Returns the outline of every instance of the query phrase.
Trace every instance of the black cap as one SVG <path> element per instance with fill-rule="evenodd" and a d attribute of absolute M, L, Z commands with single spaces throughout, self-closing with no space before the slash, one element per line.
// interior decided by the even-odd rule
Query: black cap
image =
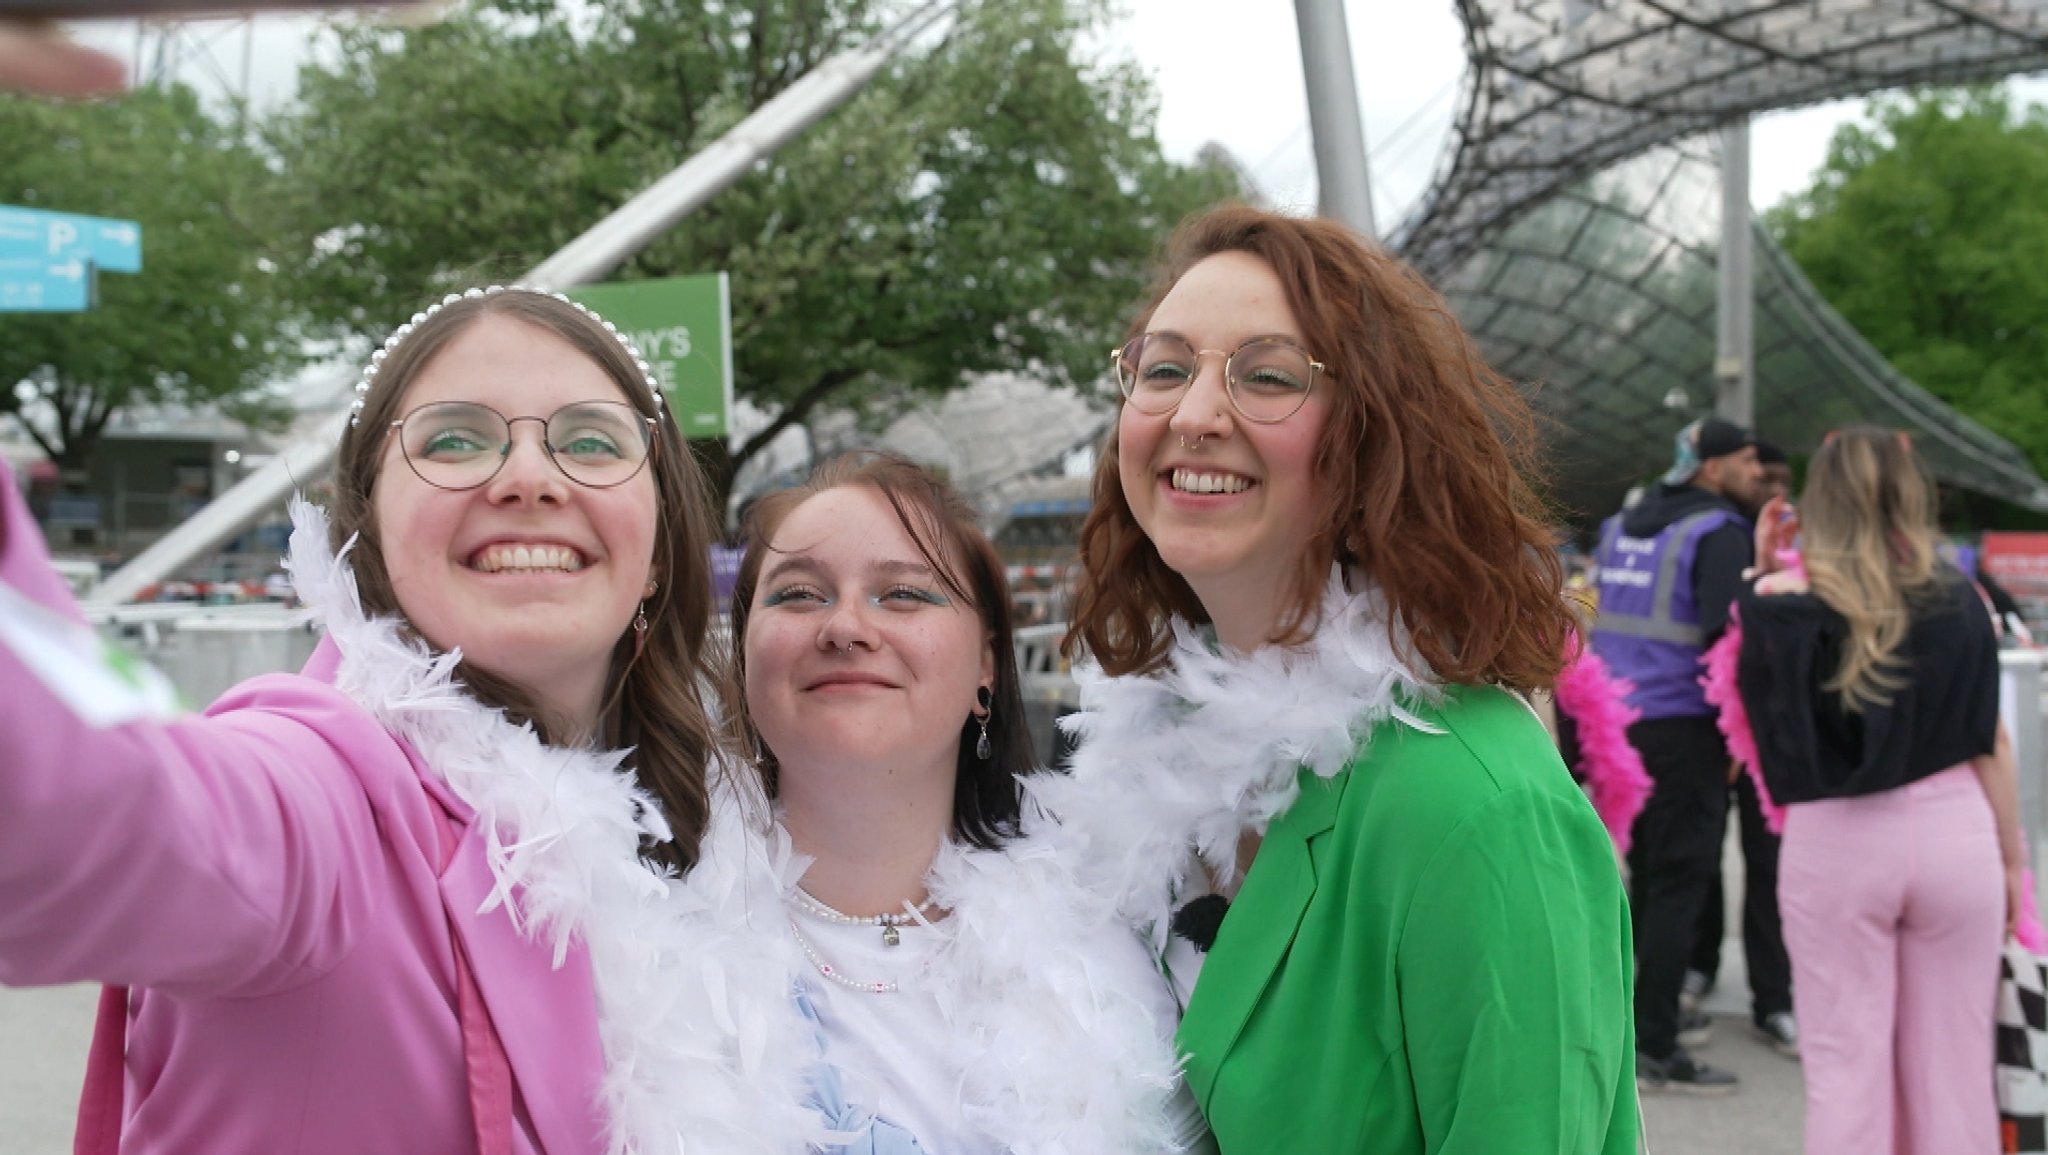
<path fill-rule="evenodd" d="M 1689 424 L 1680 431 L 1676 439 L 1674 463 L 1661 480 L 1670 485 L 1682 485 L 1690 482 L 1705 461 L 1735 453 L 1756 444 L 1753 436 L 1746 428 L 1718 417 L 1708 417 Z"/>

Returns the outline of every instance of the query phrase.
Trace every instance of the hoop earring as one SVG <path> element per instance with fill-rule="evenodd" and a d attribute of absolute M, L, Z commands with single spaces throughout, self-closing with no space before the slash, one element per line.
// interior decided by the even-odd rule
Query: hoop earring
<path fill-rule="evenodd" d="M 992 755 L 992 745 L 989 733 L 989 723 L 992 716 L 993 695 L 988 686 L 982 686 L 977 688 L 976 699 L 982 711 L 977 717 L 980 729 L 975 751 L 977 758 L 982 761 L 988 761 Z"/>

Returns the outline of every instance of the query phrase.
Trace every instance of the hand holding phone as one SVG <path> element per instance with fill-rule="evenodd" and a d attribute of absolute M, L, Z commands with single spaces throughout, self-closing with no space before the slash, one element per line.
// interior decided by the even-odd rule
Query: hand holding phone
<path fill-rule="evenodd" d="M 1755 567 L 1759 573 L 1769 573 L 1779 568 L 1777 557 L 1780 551 L 1793 548 L 1799 534 L 1799 520 L 1795 507 L 1783 496 L 1771 498 L 1758 514 L 1755 529 Z"/>
<path fill-rule="evenodd" d="M 113 94 L 126 86 L 126 69 L 120 60 L 71 43 L 59 30 L 44 24 L 0 18 L 0 89 L 53 97 L 78 98 Z"/>

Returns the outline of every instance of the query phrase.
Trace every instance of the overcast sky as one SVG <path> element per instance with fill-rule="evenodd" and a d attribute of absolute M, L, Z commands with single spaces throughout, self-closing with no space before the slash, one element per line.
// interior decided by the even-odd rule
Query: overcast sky
<path fill-rule="evenodd" d="M 1210 140 L 1222 143 L 1251 171 L 1269 197 L 1282 206 L 1313 208 L 1315 181 L 1292 0 L 1124 0 L 1128 15 L 1102 40 L 1101 52 L 1151 72 L 1160 100 L 1158 132 L 1168 154 L 1185 159 Z M 1423 191 L 1436 165 L 1453 112 L 1463 63 L 1461 31 L 1450 0 L 1349 0 L 1348 13 L 1354 61 L 1372 160 L 1376 216 L 1384 229 L 1404 215 Z M 211 52 L 194 53 L 184 72 L 203 89 L 217 76 L 238 84 L 246 50 L 253 98 L 261 105 L 288 96 L 297 66 L 307 57 L 315 23 L 302 18 L 263 16 L 248 25 L 196 25 L 186 42 L 207 45 Z M 1804 187 L 1822 160 L 1833 128 L 1859 113 L 1861 102 L 1840 102 L 1759 119 L 1752 141 L 1752 200 L 1763 208 Z M 102 25 L 83 28 L 83 36 L 133 58 L 139 45 L 132 26 Z M 2031 81 L 2021 91 L 2037 101 L 2048 87 Z"/>

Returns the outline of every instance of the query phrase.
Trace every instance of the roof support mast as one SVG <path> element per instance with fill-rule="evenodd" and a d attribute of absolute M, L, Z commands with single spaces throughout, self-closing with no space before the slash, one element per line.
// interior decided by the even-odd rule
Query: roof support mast
<path fill-rule="evenodd" d="M 1340 222 L 1369 237 L 1378 238 L 1371 197 L 1369 161 L 1351 54 L 1343 0 L 1296 0 L 1297 21 L 1319 186 L 1319 213 Z"/>

